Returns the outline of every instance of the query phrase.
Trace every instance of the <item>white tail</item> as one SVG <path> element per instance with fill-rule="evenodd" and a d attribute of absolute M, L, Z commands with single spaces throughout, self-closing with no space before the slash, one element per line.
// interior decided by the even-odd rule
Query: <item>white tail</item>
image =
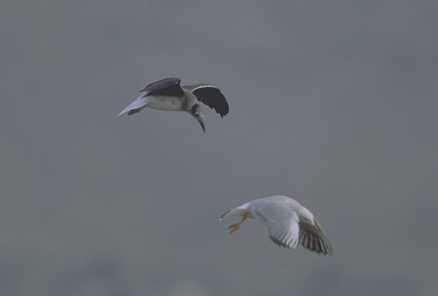
<path fill-rule="evenodd" d="M 146 97 L 145 98 L 143 94 L 142 95 L 138 97 L 125 108 L 117 115 L 119 116 L 123 116 L 121 115 L 127 114 L 129 115 L 140 111 L 147 105 L 148 101 Z"/>
<path fill-rule="evenodd" d="M 243 212 L 245 212 L 248 210 L 249 204 L 250 203 L 246 203 L 244 204 L 239 206 L 235 208 L 233 208 L 225 212 L 220 216 L 220 220 L 222 221 L 222 220 L 230 218 L 234 216 L 237 216 Z"/>

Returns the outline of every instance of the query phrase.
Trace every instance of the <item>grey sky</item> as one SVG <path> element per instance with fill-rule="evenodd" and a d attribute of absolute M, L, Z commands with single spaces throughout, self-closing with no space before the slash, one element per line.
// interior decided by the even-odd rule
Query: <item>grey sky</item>
<path fill-rule="evenodd" d="M 436 228 L 438 160 L 437 119 L 438 72 L 437 1 L 287 1 L 276 3 L 264 1 L 5 1 L 0 4 L 0 91 L 1 173 L 0 200 L 0 295 L 193 295 L 197 296 L 242 295 L 436 295 Z M 231 240 L 217 218 L 222 211 L 251 199 L 277 193 L 290 194 L 315 212 L 335 246 L 335 256 L 328 258 L 318 257 L 303 250 L 289 251 L 276 247 L 265 236 L 260 225 L 249 223 Z M 208 110 L 205 136 L 189 115 L 148 111 L 121 120 L 115 116 L 147 82 L 167 76 L 180 76 L 184 83 L 206 82 L 221 86 L 230 103 L 230 114 L 222 120 L 212 111 Z"/>

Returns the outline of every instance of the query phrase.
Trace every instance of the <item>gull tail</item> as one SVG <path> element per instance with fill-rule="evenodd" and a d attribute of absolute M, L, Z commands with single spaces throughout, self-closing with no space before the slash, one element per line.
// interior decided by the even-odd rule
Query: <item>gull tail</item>
<path fill-rule="evenodd" d="M 222 214 L 220 215 L 219 220 L 222 221 L 224 220 L 226 216 L 230 213 L 232 209 L 228 210 Z"/>
<path fill-rule="evenodd" d="M 142 95 L 138 97 L 125 108 L 118 114 L 118 118 L 119 117 L 125 114 L 131 115 L 141 111 L 142 109 L 146 107 L 148 103 L 148 99 L 142 94 Z"/>
<path fill-rule="evenodd" d="M 239 206 L 235 208 L 230 209 L 225 212 L 221 215 L 220 214 L 219 220 L 222 221 L 229 218 L 241 215 L 243 213 L 248 211 L 249 203 L 245 203 L 245 204 Z"/>

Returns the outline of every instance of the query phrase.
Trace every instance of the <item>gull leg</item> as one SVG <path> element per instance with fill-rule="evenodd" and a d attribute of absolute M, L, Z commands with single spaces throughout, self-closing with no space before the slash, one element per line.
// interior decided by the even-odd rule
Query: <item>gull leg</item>
<path fill-rule="evenodd" d="M 232 224 L 228 226 L 229 234 L 231 235 L 235 232 L 240 229 L 240 225 L 249 217 L 247 216 L 249 215 L 245 214 L 240 217 L 242 217 L 240 222 L 233 224 Z"/>
<path fill-rule="evenodd" d="M 235 232 L 240 228 L 240 223 L 235 223 L 237 224 L 232 224 L 228 226 L 229 234 L 230 235 L 231 235 Z"/>

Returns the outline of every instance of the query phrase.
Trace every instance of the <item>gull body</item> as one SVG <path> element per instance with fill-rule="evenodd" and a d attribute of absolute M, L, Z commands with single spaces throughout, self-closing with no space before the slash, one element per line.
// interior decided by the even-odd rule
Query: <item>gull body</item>
<path fill-rule="evenodd" d="M 180 99 L 176 97 L 164 96 L 151 96 L 149 99 L 148 107 L 152 109 L 166 111 L 181 111 L 183 107 L 184 103 L 183 100 Z"/>
<path fill-rule="evenodd" d="M 332 246 L 312 212 L 303 206 L 297 201 L 289 196 L 279 195 L 275 195 L 263 198 L 256 199 L 229 210 L 220 216 L 221 220 L 232 218 L 240 217 L 240 222 L 232 224 L 228 227 L 229 233 L 232 234 L 238 230 L 243 222 L 248 219 L 255 219 L 261 222 L 266 228 L 270 239 L 276 244 L 285 248 L 296 248 L 300 245 L 306 249 L 319 254 L 328 255 L 332 254 Z"/>
<path fill-rule="evenodd" d="M 131 115 L 139 112 L 146 107 L 157 110 L 166 111 L 180 111 L 187 112 L 197 120 L 205 133 L 205 127 L 203 119 L 203 115 L 201 109 L 201 102 L 213 109 L 222 117 L 226 115 L 229 111 L 229 106 L 225 98 L 220 89 L 214 86 L 207 84 L 186 85 L 180 86 L 180 79 L 171 77 L 162 79 L 149 84 L 140 91 L 141 95 L 136 98 L 124 109 L 119 114 L 119 116 L 126 114 Z"/>

